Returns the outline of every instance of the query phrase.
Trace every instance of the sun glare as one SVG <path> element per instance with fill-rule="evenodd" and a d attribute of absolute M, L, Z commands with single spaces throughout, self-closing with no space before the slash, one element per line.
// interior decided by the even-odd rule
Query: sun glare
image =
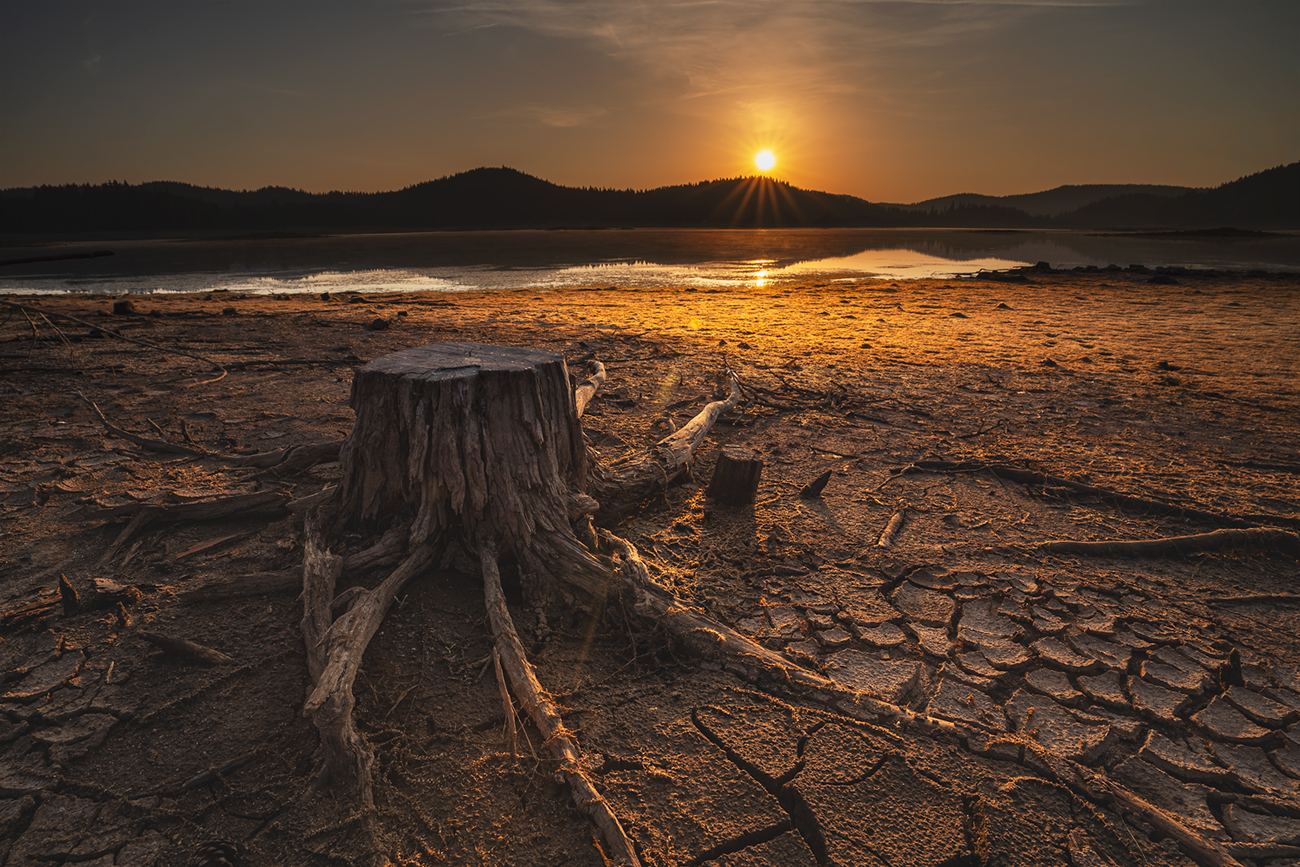
<path fill-rule="evenodd" d="M 768 150 L 762 150 L 755 156 L 754 160 L 755 164 L 760 171 L 765 172 L 770 171 L 776 165 L 776 158 L 772 151 Z"/>

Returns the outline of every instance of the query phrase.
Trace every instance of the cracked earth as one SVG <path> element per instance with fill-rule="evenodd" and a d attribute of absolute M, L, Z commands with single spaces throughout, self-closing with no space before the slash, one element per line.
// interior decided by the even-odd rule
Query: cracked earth
<path fill-rule="evenodd" d="M 225 452 L 258 451 L 347 435 L 350 373 L 360 363 L 412 344 L 459 340 L 539 346 L 605 362 L 611 378 L 583 419 L 592 446 L 611 458 L 657 439 L 699 409 L 725 360 L 746 386 L 749 402 L 716 426 L 691 479 L 620 526 L 664 586 L 755 641 L 868 697 L 956 725 L 938 730 L 854 712 L 744 666 L 697 659 L 609 610 L 601 621 L 540 615 L 511 599 L 541 681 L 557 698 L 595 779 L 648 865 L 1188 865 L 1198 858 L 1146 817 L 1066 784 L 1072 766 L 1133 792 L 1241 864 L 1277 867 L 1300 859 L 1300 568 L 1294 551 L 1259 545 L 1156 558 L 1066 556 L 1038 549 L 1040 541 L 1165 539 L 1235 526 L 1300 527 L 1300 403 L 1296 391 L 1300 299 L 1293 278 L 1185 277 L 1156 289 L 1136 274 L 1052 274 L 1014 285 L 943 281 L 776 288 L 724 295 L 650 290 L 367 297 L 182 296 L 135 299 L 140 315 L 114 315 L 106 298 L 31 299 L 31 303 L 224 362 L 231 375 L 210 385 L 202 363 L 88 335 L 87 328 L 11 318 L 0 327 L 3 475 L 0 496 L 0 864 L 184 865 L 202 845 L 224 840 L 248 864 L 603 864 L 592 827 L 569 804 L 536 733 L 524 726 L 517 757 L 508 750 L 477 575 L 458 566 L 411 584 L 376 635 L 357 683 L 358 725 L 377 752 L 375 813 L 360 814 L 343 791 L 305 798 L 318 740 L 300 712 L 307 682 L 294 591 L 196 602 L 187 592 L 301 562 L 299 513 L 153 527 L 101 564 L 132 506 L 279 489 L 295 503 L 333 483 L 334 465 L 285 476 L 143 451 L 105 431 L 76 391 L 95 401 L 115 426 Z M 719 446 L 745 445 L 765 461 L 756 506 L 720 509 L 703 496 Z M 193 640 L 232 657 L 229 664 L 198 666 L 148 643 L 144 631 Z M 1198 511 L 1195 517 L 1123 505 L 1055 483 L 1063 478 Z M 1020 483 L 970 463 L 1047 473 L 1041 483 Z M 800 498 L 801 487 L 829 469 L 821 497 Z M 915 471 L 925 461 L 966 462 L 962 469 Z M 78 605 L 64 609 L 60 577 L 77 592 Z M 371 587 L 383 571 L 347 577 Z M 900 513 L 892 545 L 877 543 Z"/>

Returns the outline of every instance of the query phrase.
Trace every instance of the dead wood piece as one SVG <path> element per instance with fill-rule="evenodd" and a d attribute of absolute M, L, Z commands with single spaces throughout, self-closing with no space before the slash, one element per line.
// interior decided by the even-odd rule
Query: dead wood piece
<path fill-rule="evenodd" d="M 110 423 L 100 408 L 79 391 L 77 395 L 92 408 L 107 431 L 148 451 L 217 460 L 230 466 L 274 470 L 278 472 L 297 472 L 317 465 L 337 461 L 342 441 L 323 441 L 292 446 L 272 451 L 245 455 L 234 455 L 210 452 L 196 446 L 188 446 L 140 436 Z M 186 439 L 193 443 L 186 430 L 182 419 L 182 429 Z"/>
<path fill-rule="evenodd" d="M 177 794 L 207 785 L 220 777 L 249 763 L 257 756 L 258 751 L 254 750 L 201 773 L 185 782 L 174 791 Z"/>
<path fill-rule="evenodd" d="M 1099 557 L 1177 557 L 1199 552 L 1214 551 L 1243 547 L 1272 547 L 1291 554 L 1300 554 L 1300 535 L 1276 528 L 1248 528 L 1244 529 L 1223 529 L 1207 533 L 1166 538 L 1129 541 L 1085 541 L 1063 540 L 1040 543 L 1035 548 L 1038 552 L 1045 553 Z"/>
<path fill-rule="evenodd" d="M 0 613 L 0 626 L 6 631 L 15 630 L 31 621 L 37 620 L 51 614 L 60 603 L 60 595 L 51 593 L 32 601 L 15 606 Z"/>
<path fill-rule="evenodd" d="M 752 450 L 741 446 L 729 445 L 720 450 L 712 479 L 705 493 L 710 498 L 721 505 L 734 506 L 752 505 L 755 501 L 763 467 L 763 460 Z"/>
<path fill-rule="evenodd" d="M 821 496 L 823 491 L 830 479 L 833 471 L 828 469 L 811 482 L 801 489 L 799 496 L 804 499 L 815 499 Z"/>
<path fill-rule="evenodd" d="M 172 559 L 177 561 L 213 550 L 237 541 L 242 541 L 259 532 L 254 530 L 230 534 L 196 543 L 175 555 Z"/>
<path fill-rule="evenodd" d="M 235 660 L 230 656 L 200 644 L 184 639 L 171 637 L 148 631 L 139 631 L 139 637 L 167 652 L 185 660 L 211 665 L 233 664 Z"/>
<path fill-rule="evenodd" d="M 588 490 L 602 506 L 598 516 L 601 523 L 609 523 L 634 511 L 641 503 L 663 491 L 687 470 L 696 450 L 721 415 L 739 405 L 741 394 L 737 378 L 727 370 L 731 390 L 727 398 L 709 403 L 694 418 L 646 452 L 608 466 L 595 461 L 591 467 Z"/>
<path fill-rule="evenodd" d="M 495 654 L 508 674 L 511 684 L 523 707 L 528 712 L 560 766 L 559 772 L 569 784 L 575 804 L 589 816 L 600 831 L 609 849 L 608 854 L 614 864 L 640 867 L 634 848 L 609 804 L 600 794 L 583 768 L 579 751 L 554 704 L 541 686 L 520 642 L 501 590 L 495 542 L 485 536 L 478 545 L 490 625 L 495 639 Z"/>
<path fill-rule="evenodd" d="M 1249 528 L 1264 524 L 1270 524 L 1300 528 L 1300 519 L 1283 515 L 1261 514 L 1225 515 L 1198 508 L 1126 494 L 1106 488 L 1008 465 L 975 461 L 917 461 L 907 467 L 892 469 L 890 479 L 913 472 L 958 473 L 985 472 L 1023 484 L 1065 488 L 1080 493 L 1095 497 L 1103 501 L 1140 512 L 1173 515 L 1236 528 Z"/>
<path fill-rule="evenodd" d="M 60 574 L 59 587 L 60 595 L 64 616 L 71 616 L 77 613 L 81 608 L 81 601 L 78 593 L 76 589 L 69 581 L 65 574 Z"/>
<path fill-rule="evenodd" d="M 606 372 L 605 367 L 601 362 L 592 360 L 589 365 L 589 376 L 578 384 L 574 394 L 576 413 L 580 419 L 584 413 L 586 406 L 599 390 L 606 380 Z"/>
<path fill-rule="evenodd" d="M 905 518 L 906 510 L 900 510 L 893 515 L 881 535 L 877 543 L 877 547 L 887 548 L 891 547 L 903 525 Z"/>
<path fill-rule="evenodd" d="M 322 745 L 322 759 L 311 791 L 315 792 L 333 780 L 355 787 L 364 807 L 374 807 L 371 773 L 373 754 L 361 734 L 356 730 L 352 717 L 355 701 L 352 688 L 366 649 L 397 593 L 407 582 L 426 569 L 438 553 L 433 542 L 425 541 L 415 547 L 389 577 L 377 586 L 361 595 L 349 611 L 329 625 L 325 634 L 316 637 L 304 636 L 309 642 L 309 653 L 316 653 L 320 672 L 304 705 L 304 715 L 310 717 L 320 733 Z M 314 630 L 329 622 L 329 608 L 333 594 L 304 586 L 304 623 Z M 333 566 L 322 571 L 304 570 L 304 584 L 313 577 L 324 584 L 333 573 Z"/>

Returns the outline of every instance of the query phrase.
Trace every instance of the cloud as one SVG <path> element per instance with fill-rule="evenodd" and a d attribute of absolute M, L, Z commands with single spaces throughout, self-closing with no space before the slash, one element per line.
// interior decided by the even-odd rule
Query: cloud
<path fill-rule="evenodd" d="M 1142 0 L 874 0 L 608 0 L 470 0 L 460 3 L 431 0 L 419 10 L 440 29 L 451 34 L 489 27 L 520 27 L 553 38 L 580 40 L 661 77 L 682 81 L 682 99 L 779 91 L 789 98 L 829 97 L 868 88 L 872 79 L 906 52 L 942 47 L 1004 28 L 1026 17 L 1056 8 L 1131 5 Z"/>
<path fill-rule="evenodd" d="M 89 73 L 93 75 L 98 74 L 103 56 L 97 53 L 81 61 L 83 68 Z"/>

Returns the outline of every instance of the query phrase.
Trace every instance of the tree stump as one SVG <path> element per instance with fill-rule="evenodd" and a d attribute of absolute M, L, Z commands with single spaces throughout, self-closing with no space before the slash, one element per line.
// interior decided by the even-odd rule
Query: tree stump
<path fill-rule="evenodd" d="M 355 426 L 339 457 L 343 473 L 340 485 L 338 521 L 372 532 L 409 522 L 410 545 L 453 534 L 472 542 L 487 534 L 498 539 L 503 552 L 518 559 L 524 592 L 535 603 L 547 599 L 553 589 L 565 589 L 582 608 L 598 608 L 612 582 L 610 565 L 596 560 L 574 535 L 572 520 L 595 508 L 584 494 L 587 474 L 586 450 L 563 356 L 542 350 L 461 343 L 414 347 L 374 360 L 357 372 L 350 400 L 356 415 Z"/>
<path fill-rule="evenodd" d="M 763 467 L 763 461 L 753 450 L 740 446 L 724 446 L 719 453 L 713 476 L 705 494 L 720 505 L 733 506 L 752 505 L 755 501 Z"/>

